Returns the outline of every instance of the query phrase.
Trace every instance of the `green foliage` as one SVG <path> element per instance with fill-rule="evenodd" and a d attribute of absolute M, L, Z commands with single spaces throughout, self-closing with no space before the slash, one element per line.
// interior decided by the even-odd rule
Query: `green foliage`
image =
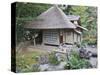
<path fill-rule="evenodd" d="M 33 65 L 35 66 L 28 66 L 27 64 L 27 67 L 23 69 L 17 70 L 19 72 L 39 72 L 40 70 L 39 65 L 35 64 Z"/>
<path fill-rule="evenodd" d="M 87 40 L 91 39 L 92 40 L 94 40 L 94 38 L 92 39 L 91 37 L 95 37 L 95 39 L 96 40 L 97 40 L 96 36 L 97 38 L 97 7 L 93 7 L 81 6 L 68 6 L 68 8 L 63 11 L 67 14 L 75 15 L 79 15 L 80 17 L 80 21 L 82 26 L 88 29 L 88 31 L 83 31 L 83 36 L 84 38 L 82 39 L 89 37 Z M 88 41 L 90 42 L 92 41 Z M 97 41 L 95 41 L 93 41 L 95 42 Z"/>
<path fill-rule="evenodd" d="M 31 69 L 33 73 L 34 72 L 39 72 L 40 70 L 39 65 L 37 64 L 31 67 L 33 68 Z"/>
<path fill-rule="evenodd" d="M 23 41 L 23 37 L 24 31 L 23 25 L 26 23 L 24 21 L 16 19 L 16 41 L 17 43 Z"/>
<path fill-rule="evenodd" d="M 89 68 L 90 67 L 90 63 L 85 59 L 82 59 L 80 58 L 78 53 L 74 51 L 71 53 L 71 55 L 69 61 L 67 61 L 67 63 L 64 67 L 64 69 L 76 69 Z"/>
<path fill-rule="evenodd" d="M 87 38 L 84 38 L 82 42 L 82 43 L 86 43 L 88 45 L 96 45 L 97 44 L 97 40 L 94 38 L 89 38 L 91 39 Z"/>
<path fill-rule="evenodd" d="M 30 51 L 26 52 L 21 52 L 16 54 L 16 68 L 18 72 L 28 72 L 39 71 L 38 66 L 38 65 L 35 67 L 34 68 L 33 64 L 38 64 L 37 55 L 38 56 L 40 56 L 42 53 L 44 56 L 45 52 L 47 55 L 47 52 L 45 51 L 41 51 L 35 50 L 37 51 L 33 51 L 29 52 Z"/>
<path fill-rule="evenodd" d="M 26 72 L 39 72 L 40 70 L 39 65 L 37 64 L 32 65 L 34 66 L 28 66 L 27 69 L 24 69 L 21 71 Z"/>
<path fill-rule="evenodd" d="M 81 43 L 77 43 L 79 42 L 75 43 L 75 44 L 79 49 L 81 47 Z"/>
<path fill-rule="evenodd" d="M 57 59 L 57 57 L 56 57 L 54 52 L 53 51 L 50 55 L 49 53 L 49 60 L 50 64 L 57 65 L 60 63 Z"/>
<path fill-rule="evenodd" d="M 16 58 L 16 70 L 19 72 L 24 72 L 24 69 L 26 71 L 30 65 L 29 66 L 28 62 L 26 62 L 24 55 L 18 58 Z"/>
<path fill-rule="evenodd" d="M 36 17 L 50 7 L 51 6 L 47 4 L 43 4 L 29 3 L 17 3 L 16 6 L 16 16 L 21 18 L 24 17 L 22 18 L 31 17 Z"/>
<path fill-rule="evenodd" d="M 18 43 L 22 41 L 24 41 L 24 33 L 25 35 L 24 31 L 25 33 L 24 25 L 28 22 L 33 20 L 39 15 L 50 7 L 52 5 L 44 4 L 38 4 L 34 3 L 36 4 L 32 3 L 16 3 L 16 38 L 17 36 L 16 41 Z M 33 31 L 34 31 L 34 30 L 33 29 Z"/>
<path fill-rule="evenodd" d="M 28 22 L 32 20 L 36 19 L 37 16 L 41 14 L 41 13 L 45 11 L 53 5 L 45 4 L 27 3 L 17 3 L 16 6 L 16 33 L 17 37 L 16 41 L 18 42 L 23 41 L 23 39 L 24 35 L 23 37 L 24 31 L 25 31 L 23 26 L 27 23 L 25 22 Z M 87 31 L 83 31 L 83 36 L 84 38 L 82 39 L 89 37 L 88 40 L 93 36 L 96 38 L 94 39 L 97 40 L 96 36 L 97 38 L 97 8 L 95 7 L 79 6 L 68 6 L 68 8 L 67 8 L 64 10 L 63 10 L 66 14 L 79 15 L 80 17 L 81 23 L 80 23 L 81 25 L 89 30 L 87 33 Z M 91 42 L 90 40 L 89 42 Z M 93 41 L 95 42 L 97 41 Z"/>

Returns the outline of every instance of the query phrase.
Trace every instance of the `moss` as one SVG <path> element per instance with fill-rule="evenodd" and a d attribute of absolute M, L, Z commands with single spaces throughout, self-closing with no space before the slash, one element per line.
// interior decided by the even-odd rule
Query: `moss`
<path fill-rule="evenodd" d="M 38 51 L 33 51 L 21 52 L 16 54 L 16 69 L 20 71 L 18 72 L 25 72 L 26 71 L 31 72 L 32 70 L 30 69 L 34 69 L 30 67 L 34 64 L 38 64 L 38 62 L 36 58 L 38 56 L 42 55 L 46 53 L 47 54 L 46 52 L 40 51 L 36 50 Z"/>

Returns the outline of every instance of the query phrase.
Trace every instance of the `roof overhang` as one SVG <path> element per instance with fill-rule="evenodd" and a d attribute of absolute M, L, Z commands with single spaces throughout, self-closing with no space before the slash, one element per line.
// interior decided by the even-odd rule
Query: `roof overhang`
<path fill-rule="evenodd" d="M 88 29 L 83 27 L 79 25 L 75 25 L 78 27 L 84 30 L 88 31 Z"/>
<path fill-rule="evenodd" d="M 24 28 L 37 29 L 66 29 L 64 28 L 69 29 L 74 29 L 77 27 L 71 22 L 70 21 L 64 12 L 57 6 L 54 6 L 50 8 L 46 11 L 41 14 L 37 17 L 37 20 L 34 20 L 30 22 L 30 23 L 25 25 Z"/>
<path fill-rule="evenodd" d="M 75 32 L 79 34 L 81 34 L 83 33 L 75 29 L 74 30 Z"/>
<path fill-rule="evenodd" d="M 67 15 L 68 19 L 71 21 L 78 21 L 80 18 L 80 16 L 76 15 Z"/>

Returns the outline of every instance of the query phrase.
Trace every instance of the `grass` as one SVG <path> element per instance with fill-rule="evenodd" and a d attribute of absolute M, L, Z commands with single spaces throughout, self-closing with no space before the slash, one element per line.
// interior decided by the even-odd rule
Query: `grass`
<path fill-rule="evenodd" d="M 38 60 L 37 62 L 36 57 L 44 54 L 48 54 L 47 53 L 45 50 L 33 49 L 31 52 L 30 49 L 27 50 L 29 51 L 22 51 L 16 54 L 16 67 L 18 71 L 23 72 L 28 70 L 29 68 L 30 70 L 30 66 L 31 68 L 33 64 L 38 64 Z"/>

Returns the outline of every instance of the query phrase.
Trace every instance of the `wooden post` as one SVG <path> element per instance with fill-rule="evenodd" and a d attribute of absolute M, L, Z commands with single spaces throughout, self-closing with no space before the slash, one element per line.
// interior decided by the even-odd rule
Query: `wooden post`
<path fill-rule="evenodd" d="M 34 47 L 36 44 L 35 38 L 34 37 Z"/>
<path fill-rule="evenodd" d="M 32 37 L 34 45 L 35 46 L 36 45 L 35 36 L 34 34 Z"/>
<path fill-rule="evenodd" d="M 36 44 L 36 39 L 38 36 L 38 34 L 34 33 L 34 35 L 32 36 L 34 44 L 35 47 Z"/>

